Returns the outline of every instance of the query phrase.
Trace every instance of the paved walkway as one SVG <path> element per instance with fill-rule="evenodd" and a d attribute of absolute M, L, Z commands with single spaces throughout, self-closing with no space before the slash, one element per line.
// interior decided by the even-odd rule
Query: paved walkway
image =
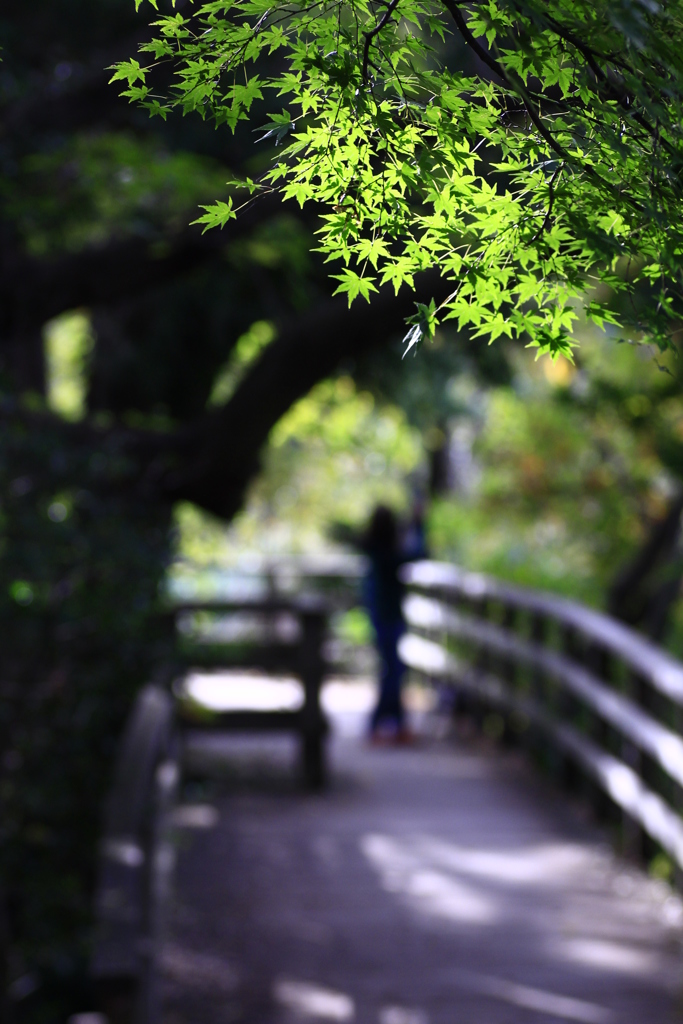
<path fill-rule="evenodd" d="M 338 688 L 332 705 L 336 731 L 333 743 L 334 785 L 326 796 L 302 796 L 290 782 L 293 751 L 288 740 L 196 739 L 190 758 L 223 780 L 189 793 L 192 801 L 179 811 L 183 830 L 171 934 L 164 955 L 164 1024 L 284 1024 L 347 1021 L 359 1024 L 534 1024 L 578 1021 L 593 1024 L 662 1024 L 682 1019 L 682 908 L 678 897 L 615 858 L 592 826 L 515 758 L 448 740 L 427 740 L 416 750 L 367 749 L 359 737 L 364 690 Z"/>

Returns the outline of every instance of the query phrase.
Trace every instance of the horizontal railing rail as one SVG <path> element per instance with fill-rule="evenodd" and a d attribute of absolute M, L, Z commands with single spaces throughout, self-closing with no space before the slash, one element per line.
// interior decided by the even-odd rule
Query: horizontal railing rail
<path fill-rule="evenodd" d="M 402 657 L 413 670 L 453 687 L 482 720 L 491 710 L 500 716 L 504 734 L 521 737 L 568 782 L 576 768 L 593 782 L 593 794 L 601 806 L 607 800 L 621 811 L 621 838 L 628 849 L 645 855 L 654 852 L 652 841 L 667 853 L 679 870 L 683 868 L 683 742 L 679 733 L 683 706 L 683 664 L 620 623 L 575 602 L 513 586 L 442 563 L 424 562 L 407 566 L 403 573 L 410 590 L 404 607 L 410 632 L 402 641 Z"/>
<path fill-rule="evenodd" d="M 580 637 L 586 646 L 586 655 L 596 661 L 600 657 L 611 656 L 628 664 L 633 673 L 633 682 L 648 686 L 675 705 L 676 712 L 683 708 L 683 665 L 656 645 L 621 623 L 602 613 L 573 601 L 549 594 L 507 584 L 482 574 L 470 573 L 449 564 L 425 561 L 411 565 L 407 577 L 413 588 L 434 594 L 439 593 L 447 600 L 455 600 L 472 607 L 499 603 L 502 607 L 531 614 L 536 620 L 552 621 L 575 633 L 575 637 L 567 637 L 569 647 Z"/>
<path fill-rule="evenodd" d="M 110 790 L 105 805 L 95 905 L 96 933 L 90 969 L 100 1008 L 109 1024 L 157 1024 L 159 1019 L 158 962 L 173 856 L 170 825 L 172 808 L 180 775 L 179 727 L 183 724 L 183 705 L 165 688 L 150 683 L 139 694 L 128 718 L 119 746 Z M 329 728 L 320 703 L 320 689 L 328 667 L 324 654 L 328 614 L 328 605 L 316 596 L 282 597 L 271 595 L 258 599 L 179 602 L 165 613 L 176 620 L 196 615 L 225 616 L 249 613 L 268 624 L 265 632 L 236 657 L 229 644 L 218 644 L 214 664 L 227 667 L 236 664 L 289 671 L 301 680 L 304 700 L 298 711 L 241 710 L 218 713 L 208 721 L 190 719 L 186 725 L 238 730 L 290 730 L 300 735 L 305 782 L 317 789 L 325 779 L 324 740 Z M 283 640 L 272 627 L 275 618 L 284 615 L 295 621 L 296 630 Z M 185 653 L 201 662 L 201 642 L 197 642 Z"/>
<path fill-rule="evenodd" d="M 186 622 L 185 633 L 191 639 L 181 651 L 187 667 L 257 668 L 267 672 L 289 672 L 300 680 L 303 688 L 303 703 L 299 710 L 241 710 L 217 712 L 189 723 L 200 728 L 215 728 L 239 731 L 290 731 L 299 735 L 301 742 L 301 760 L 304 779 L 308 788 L 319 789 L 326 780 L 325 741 L 329 728 L 320 700 L 323 680 L 329 669 L 325 652 L 329 612 L 328 604 L 319 595 L 300 595 L 293 597 L 269 595 L 261 599 L 188 601 L 179 602 L 168 612 L 179 622 Z M 246 615 L 260 620 L 264 628 L 256 637 L 252 628 L 244 628 L 242 637 L 238 628 L 229 642 L 214 641 L 202 642 L 201 636 L 192 640 L 192 620 L 194 616 L 237 617 Z M 294 625 L 294 629 L 278 629 L 283 617 Z"/>
<path fill-rule="evenodd" d="M 333 555 L 321 556 L 279 555 L 275 557 L 257 557 L 229 570 L 204 571 L 205 586 L 213 588 L 216 594 L 239 599 L 248 593 L 260 601 L 274 595 L 285 595 L 290 600 L 294 594 L 314 592 L 325 597 L 326 602 L 331 603 L 336 607 L 348 607 L 353 601 L 353 591 L 366 571 L 367 560 L 365 556 L 349 552 L 339 552 Z M 170 592 L 174 601 L 183 602 L 192 591 L 190 580 L 175 580 Z M 193 603 L 195 594 L 191 595 L 188 603 Z"/>

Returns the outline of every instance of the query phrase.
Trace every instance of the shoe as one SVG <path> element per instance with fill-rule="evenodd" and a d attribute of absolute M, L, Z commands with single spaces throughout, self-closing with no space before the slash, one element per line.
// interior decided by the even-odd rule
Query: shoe
<path fill-rule="evenodd" d="M 416 735 L 405 727 L 398 730 L 394 738 L 394 743 L 399 746 L 404 746 L 413 745 L 416 741 Z"/>

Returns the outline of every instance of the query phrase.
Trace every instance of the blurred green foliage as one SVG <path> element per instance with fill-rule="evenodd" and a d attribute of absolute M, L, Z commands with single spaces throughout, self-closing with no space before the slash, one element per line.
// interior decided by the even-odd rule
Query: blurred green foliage
<path fill-rule="evenodd" d="M 203 567 L 238 565 L 249 551 L 273 556 L 289 553 L 311 553 L 329 548 L 328 527 L 337 519 L 359 526 L 379 500 L 406 510 L 410 501 L 410 480 L 415 474 L 420 475 L 423 451 L 419 432 L 409 424 L 405 414 L 398 406 L 378 403 L 368 391 L 359 390 L 348 375 L 320 383 L 285 415 L 272 432 L 265 454 L 263 471 L 253 485 L 244 509 L 229 526 L 186 504 L 175 510 L 179 531 L 178 561 L 171 572 L 175 579 L 187 578 Z"/>
<path fill-rule="evenodd" d="M 20 1002 L 22 1020 L 53 1020 L 90 1005 L 85 988 L 85 969 L 91 936 L 94 853 L 101 823 L 102 805 L 121 728 L 137 689 L 172 656 L 172 638 L 157 615 L 159 589 L 169 551 L 168 510 L 148 502 L 132 486 L 139 469 L 112 443 L 94 451 L 89 445 L 65 444 L 45 417 L 38 415 L 21 423 L 7 418 L 0 425 L 0 613 L 3 641 L 0 650 L 0 867 L 13 937 L 11 975 L 36 991 Z"/>
<path fill-rule="evenodd" d="M 225 171 L 213 159 L 186 152 L 173 152 L 157 140 L 137 137 L 131 134 L 101 131 L 75 135 L 66 142 L 47 151 L 28 154 L 20 163 L 17 174 L 0 178 L 0 199 L 21 233 L 28 252 L 35 256 L 53 255 L 65 251 L 78 251 L 84 247 L 152 229 L 182 229 L 188 224 L 188 213 L 203 198 L 225 191 Z"/>
<path fill-rule="evenodd" d="M 473 452 L 480 478 L 472 495 L 436 501 L 429 521 L 435 551 L 472 569 L 489 572 L 516 582 L 565 593 L 597 606 L 604 605 L 606 590 L 619 570 L 646 537 L 649 528 L 663 516 L 683 477 L 683 402 L 678 381 L 678 359 L 673 355 L 654 358 L 650 349 L 614 343 L 598 334 L 585 334 L 576 367 L 566 361 L 534 360 L 527 354 L 515 353 L 511 361 L 515 371 L 512 386 L 481 391 Z"/>
<path fill-rule="evenodd" d="M 81 419 L 86 411 L 87 389 L 87 370 L 94 343 L 94 339 L 90 318 L 84 311 L 75 311 L 56 318 L 47 325 L 44 332 L 47 379 L 47 406 L 66 419 L 75 421 Z"/>
<path fill-rule="evenodd" d="M 431 353 L 424 348 L 417 359 L 369 361 L 359 371 L 360 386 L 344 376 L 320 385 L 290 412 L 272 433 L 262 475 L 253 487 L 247 507 L 231 526 L 220 525 L 189 506 L 178 509 L 180 559 L 172 572 L 187 579 L 193 566 L 237 566 L 247 551 L 271 554 L 320 551 L 330 546 L 329 524 L 340 520 L 360 528 L 376 500 L 388 501 L 401 511 L 408 507 L 411 490 L 425 487 L 427 451 L 438 422 L 453 439 L 463 433 L 474 473 L 468 487 L 456 479 L 449 493 L 432 499 L 428 520 L 432 555 L 522 584 L 565 594 L 602 608 L 609 585 L 665 513 L 683 478 L 683 399 L 680 392 L 678 359 L 672 354 L 654 357 L 651 349 L 615 342 L 586 328 L 577 362 L 535 358 L 517 347 L 500 354 L 494 368 L 477 366 L 451 343 Z M 669 644 L 678 651 L 682 635 L 677 605 Z"/>
<path fill-rule="evenodd" d="M 344 641 L 356 647 L 368 647 L 373 641 L 373 630 L 369 615 L 361 607 L 354 607 L 339 616 L 336 631 L 337 635 Z"/>
<path fill-rule="evenodd" d="M 274 325 L 268 321 L 256 321 L 249 328 L 238 340 L 228 360 L 216 377 L 207 404 L 211 406 L 219 406 L 228 401 L 248 368 L 256 359 L 264 347 L 272 341 L 276 334 Z"/>

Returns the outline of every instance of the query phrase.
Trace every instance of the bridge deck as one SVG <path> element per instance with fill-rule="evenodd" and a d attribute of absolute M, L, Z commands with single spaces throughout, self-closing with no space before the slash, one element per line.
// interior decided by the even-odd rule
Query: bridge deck
<path fill-rule="evenodd" d="M 198 737 L 193 756 L 223 767 L 227 779 L 213 801 L 219 815 L 212 828 L 210 807 L 184 807 L 179 822 L 200 828 L 185 834 L 179 865 L 177 903 L 164 956 L 164 1024 L 281 1024 L 298 1021 L 352 1021 L 361 1024 L 529 1024 L 572 1020 L 600 1024 L 658 1024 L 681 1019 L 681 902 L 660 883 L 655 883 L 613 856 L 599 832 L 514 757 L 448 741 L 427 741 L 417 749 L 367 749 L 359 738 L 360 708 L 335 712 L 334 785 L 327 795 L 310 797 L 277 782 L 283 776 L 271 767 L 286 753 L 286 740 L 253 741 Z"/>

